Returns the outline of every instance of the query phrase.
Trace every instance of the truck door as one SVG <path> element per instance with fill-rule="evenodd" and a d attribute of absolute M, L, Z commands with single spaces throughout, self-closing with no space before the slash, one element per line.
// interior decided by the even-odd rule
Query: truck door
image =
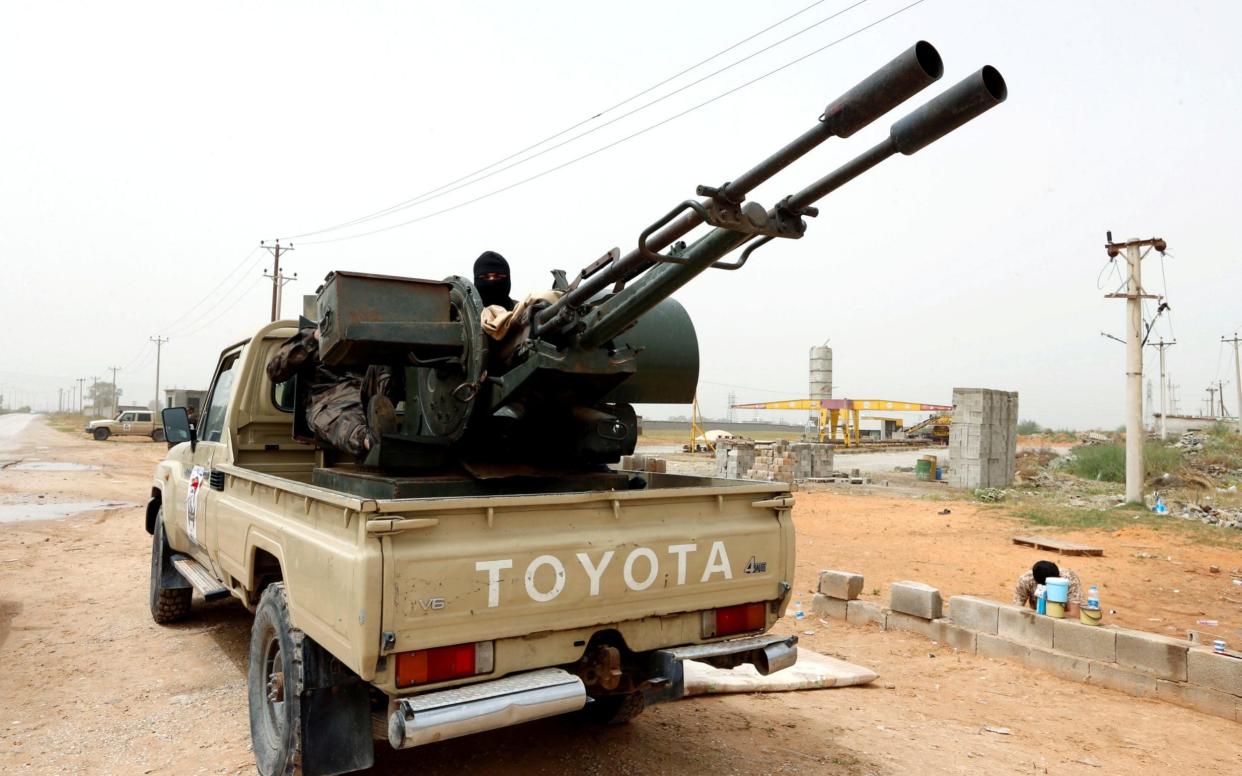
<path fill-rule="evenodd" d="M 117 431 L 117 435 L 127 435 L 133 433 L 132 429 L 134 425 L 136 412 L 125 412 L 120 415 L 119 420 L 119 427 Z"/>
<path fill-rule="evenodd" d="M 192 554 L 201 562 L 210 566 L 217 553 L 215 527 L 212 522 L 212 505 L 216 494 L 223 489 L 223 473 L 213 472 L 213 464 L 227 459 L 225 432 L 229 405 L 231 401 L 239 362 L 240 349 L 223 356 L 212 384 L 201 420 L 197 425 L 197 445 L 187 477 L 185 498 L 181 506 L 181 524 L 193 546 Z"/>
<path fill-rule="evenodd" d="M 152 420 L 152 412 L 138 412 L 132 428 L 132 433 L 145 436 L 149 435 L 154 427 Z"/>

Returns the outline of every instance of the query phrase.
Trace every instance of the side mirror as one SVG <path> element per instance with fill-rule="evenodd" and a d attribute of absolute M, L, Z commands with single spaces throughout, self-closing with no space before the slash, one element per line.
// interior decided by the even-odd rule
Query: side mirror
<path fill-rule="evenodd" d="M 190 442 L 192 452 L 195 450 L 197 441 L 194 429 L 189 420 L 188 413 L 185 407 L 174 407 L 161 410 L 161 415 L 164 427 L 166 441 L 169 448 L 184 442 Z"/>

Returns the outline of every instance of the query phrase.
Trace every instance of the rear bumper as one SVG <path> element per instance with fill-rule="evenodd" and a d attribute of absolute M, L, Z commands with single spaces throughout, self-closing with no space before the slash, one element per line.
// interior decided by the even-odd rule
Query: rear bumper
<path fill-rule="evenodd" d="M 579 710 L 587 704 L 585 685 L 578 677 L 561 669 L 549 668 L 512 676 L 488 682 L 458 687 L 399 700 L 389 719 L 388 739 L 393 748 L 401 749 L 499 728 Z"/>
<path fill-rule="evenodd" d="M 644 692 L 648 704 L 678 699 L 684 696 L 684 674 L 683 661 L 691 660 L 705 663 L 718 668 L 730 668 L 751 663 L 761 675 L 767 675 L 794 665 L 797 657 L 797 636 L 764 635 L 708 644 L 686 646 L 656 651 L 652 654 L 656 664 L 653 668 L 668 681 L 655 682 Z"/>
<path fill-rule="evenodd" d="M 580 677 L 558 668 L 546 668 L 490 681 L 431 692 L 397 700 L 388 720 L 388 741 L 393 748 L 403 749 L 580 710 L 589 702 L 585 686 Z M 648 704 L 684 697 L 684 660 L 696 660 L 724 669 L 750 663 L 764 676 L 791 666 L 796 662 L 796 636 L 764 635 L 728 641 L 647 652 L 649 679 L 643 693 Z"/>

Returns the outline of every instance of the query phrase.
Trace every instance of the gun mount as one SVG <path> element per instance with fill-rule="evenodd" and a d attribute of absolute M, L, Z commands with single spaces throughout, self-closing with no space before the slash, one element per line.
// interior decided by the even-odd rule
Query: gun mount
<path fill-rule="evenodd" d="M 456 277 L 435 281 L 343 273 L 330 274 L 317 299 L 324 361 L 334 365 L 390 364 L 405 367 L 405 412 L 400 430 L 373 449 L 367 463 L 387 471 L 425 471 L 460 461 L 475 477 L 595 470 L 633 451 L 637 437 L 634 403 L 690 403 L 698 380 L 698 345 L 692 321 L 671 295 L 706 269 L 740 270 L 759 248 L 778 238 L 800 239 L 820 199 L 893 155 L 911 155 L 1005 100 L 1008 92 L 1000 72 L 987 65 L 894 124 L 884 141 L 770 208 L 746 199 L 749 192 L 831 137 L 847 138 L 940 78 L 944 67 L 933 45 L 920 41 L 830 104 L 809 129 L 756 166 L 720 186 L 698 186 L 699 198 L 683 201 L 641 233 L 629 254 L 614 249 L 582 270 L 572 281 L 555 271 L 557 299 L 525 307 L 501 340 L 489 337 L 482 324 L 483 306 L 469 279 Z M 702 224 L 712 228 L 687 245 L 680 240 Z M 743 252 L 734 262 L 723 259 L 741 247 Z"/>

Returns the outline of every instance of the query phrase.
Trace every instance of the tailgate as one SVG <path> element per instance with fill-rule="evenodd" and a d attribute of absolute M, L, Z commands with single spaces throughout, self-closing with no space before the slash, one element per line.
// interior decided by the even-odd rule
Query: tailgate
<path fill-rule="evenodd" d="M 395 651 L 512 637 L 781 598 L 792 580 L 793 530 L 787 513 L 792 501 L 783 484 L 750 484 L 614 493 L 593 493 L 381 503 L 384 520 L 393 519 L 394 534 L 382 535 L 384 570 L 383 630 L 395 635 Z"/>

